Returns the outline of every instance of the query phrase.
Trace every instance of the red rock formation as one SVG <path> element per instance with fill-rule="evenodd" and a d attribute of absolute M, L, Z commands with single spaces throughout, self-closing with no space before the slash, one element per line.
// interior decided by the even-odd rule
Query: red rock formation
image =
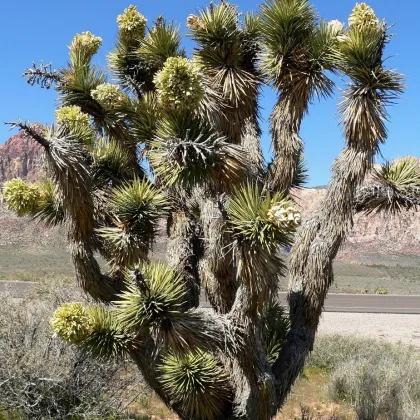
<path fill-rule="evenodd" d="M 40 178 L 42 173 L 42 155 L 40 146 L 34 141 L 24 136 L 22 132 L 12 137 L 0 146 L 0 183 L 16 177 L 27 179 L 30 181 L 34 181 Z"/>
<path fill-rule="evenodd" d="M 416 255 L 420 255 L 420 212 L 410 211 L 405 211 L 400 214 L 394 216 L 387 214 L 375 214 L 369 215 L 359 214 L 355 216 L 353 229 L 349 234 L 346 242 L 339 254 L 337 258 L 344 259 L 357 259 L 357 256 L 366 253 L 390 255 L 397 253 Z M 302 189 L 294 193 L 297 197 L 300 206 L 305 215 L 309 215 L 314 213 L 321 199 L 325 193 L 326 189 Z"/>
<path fill-rule="evenodd" d="M 44 172 L 43 167 L 42 149 L 36 142 L 26 137 L 25 137 L 22 132 L 12 137 L 0 146 L 0 246 L 10 245 L 29 246 L 33 245 L 40 246 L 47 244 L 52 244 L 63 247 L 65 246 L 65 234 L 62 228 L 56 228 L 52 229 L 45 227 L 42 223 L 38 223 L 27 217 L 22 218 L 18 217 L 10 211 L 6 209 L 2 201 L 2 183 L 13 178 L 18 177 L 34 182 L 42 178 Z"/>

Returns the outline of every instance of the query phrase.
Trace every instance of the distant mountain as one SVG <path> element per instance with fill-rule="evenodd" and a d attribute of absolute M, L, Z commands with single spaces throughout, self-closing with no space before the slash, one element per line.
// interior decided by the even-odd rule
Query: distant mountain
<path fill-rule="evenodd" d="M 2 183 L 13 178 L 18 177 L 34 182 L 42 178 L 44 172 L 43 167 L 42 149 L 34 140 L 25 137 L 21 131 L 19 134 L 13 136 L 0 146 L 0 246 L 11 245 L 16 245 L 24 247 L 28 247 L 42 245 L 47 243 L 56 246 L 65 247 L 65 235 L 62 228 L 47 229 L 42 223 L 37 223 L 26 217 L 22 218 L 18 217 L 7 209 L 2 202 L 2 192 L 1 187 Z"/>
<path fill-rule="evenodd" d="M 26 178 L 30 181 L 34 181 L 40 178 L 42 173 L 42 155 L 40 146 L 34 141 L 24 136 L 22 132 L 12 137 L 0 146 L 0 183 L 16 177 Z"/>
<path fill-rule="evenodd" d="M 411 255 L 420 255 L 420 212 L 410 211 L 404 211 L 396 217 L 388 214 L 375 214 L 369 215 L 359 214 L 355 216 L 353 229 L 349 234 L 346 242 L 344 246 L 340 251 L 339 258 L 349 260 L 357 260 L 367 254 L 375 254 L 392 255 L 397 253 Z M 317 205 L 325 194 L 326 188 L 322 189 L 302 189 L 295 192 L 299 204 L 306 215 L 312 214 L 316 211 Z"/>
<path fill-rule="evenodd" d="M 390 256 L 397 254 L 420 255 L 420 212 L 408 211 L 396 217 L 388 215 L 356 215 L 354 228 L 350 233 L 347 241 L 339 254 L 339 259 L 355 261 L 363 260 L 365 256 L 370 254 Z M 33 181 L 40 179 L 43 173 L 42 156 L 40 147 L 32 140 L 25 138 L 22 134 L 18 134 L 6 141 L 0 148 L 0 183 L 15 177 L 21 177 Z M 10 212 L 0 202 L 0 245 L 13 244 L 23 245 L 28 244 L 35 245 L 47 242 L 64 246 L 65 235 L 62 229 L 47 229 L 41 224 L 33 222 L 26 218 L 18 218 Z M 317 205 L 325 193 L 325 187 L 302 189 L 296 192 L 298 202 L 304 214 L 312 214 L 316 209 Z"/>

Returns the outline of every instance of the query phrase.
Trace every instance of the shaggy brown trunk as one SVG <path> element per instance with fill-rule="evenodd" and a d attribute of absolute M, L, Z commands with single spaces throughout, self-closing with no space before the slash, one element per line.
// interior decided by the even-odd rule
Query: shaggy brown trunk
<path fill-rule="evenodd" d="M 200 210 L 203 227 L 205 250 L 199 266 L 200 274 L 207 297 L 215 311 L 223 314 L 229 312 L 233 304 L 238 286 L 235 268 L 232 263 L 232 250 L 230 245 L 232 241 L 231 235 L 226 228 L 226 216 L 224 206 L 225 205 L 221 200 L 203 199 Z"/>
<path fill-rule="evenodd" d="M 293 384 L 303 367 L 307 357 L 313 348 L 316 333 L 325 298 L 329 287 L 333 279 L 332 263 L 338 250 L 353 222 L 353 202 L 357 188 L 363 180 L 367 172 L 371 168 L 373 157 L 376 151 L 376 145 L 366 151 L 356 147 L 347 146 L 336 161 L 334 165 L 332 179 L 329 185 L 326 196 L 322 202 L 317 215 L 305 222 L 297 234 L 290 261 L 290 272 L 289 299 L 291 323 L 291 328 L 284 346 L 278 358 L 273 366 L 273 373 L 277 381 L 278 407 L 282 406 Z"/>
<path fill-rule="evenodd" d="M 204 255 L 200 262 L 200 274 L 207 297 L 216 312 L 224 314 L 230 311 L 234 303 L 239 283 L 237 277 L 237 267 L 233 264 L 232 237 L 227 227 L 226 198 L 218 194 L 212 194 L 216 198 L 209 198 L 204 195 L 200 198 L 201 205 L 200 212 L 204 238 Z M 260 132 L 257 121 L 255 116 L 246 120 L 242 127 L 241 143 L 247 153 L 247 157 L 250 163 L 249 173 L 250 179 L 263 180 L 264 160 L 259 136 Z"/>
<path fill-rule="evenodd" d="M 120 277 L 113 277 L 102 274 L 100 267 L 89 244 L 78 242 L 71 242 L 70 247 L 72 259 L 75 268 L 76 278 L 77 282 L 84 291 L 94 299 L 102 302 L 109 303 L 118 299 L 119 294 L 123 289 L 123 279 Z"/>
<path fill-rule="evenodd" d="M 232 362 L 232 378 L 235 385 L 235 394 L 233 404 L 234 413 L 235 413 L 234 419 L 245 419 L 268 420 L 275 415 L 277 409 L 276 405 L 275 380 L 268 363 L 265 351 L 262 345 L 263 341 L 261 327 L 261 319 L 255 319 L 255 315 L 250 313 L 250 309 L 253 305 L 250 291 L 242 284 L 238 289 L 233 307 L 228 316 L 232 323 L 242 330 L 240 337 L 242 344 L 241 348 L 236 357 Z"/>
<path fill-rule="evenodd" d="M 271 165 L 269 175 L 269 185 L 274 191 L 287 192 L 293 183 L 295 174 L 304 146 L 299 134 L 301 123 L 307 109 L 307 102 L 306 98 L 309 92 L 302 92 L 302 97 L 297 101 L 290 95 L 281 95 L 276 105 L 270 118 L 271 125 L 270 130 L 272 135 L 275 158 Z"/>
<path fill-rule="evenodd" d="M 198 265 L 202 251 L 202 245 L 200 237 L 200 228 L 195 218 L 183 211 L 173 212 L 168 221 L 168 230 L 167 259 L 168 263 L 182 276 L 186 292 L 186 308 L 198 307 L 199 303 L 201 283 Z"/>
<path fill-rule="evenodd" d="M 265 179 L 264 168 L 264 159 L 261 147 L 260 135 L 261 135 L 256 118 L 252 117 L 245 121 L 241 143 L 242 146 L 246 152 L 248 161 L 250 162 L 250 166 L 249 171 L 251 179 Z"/>

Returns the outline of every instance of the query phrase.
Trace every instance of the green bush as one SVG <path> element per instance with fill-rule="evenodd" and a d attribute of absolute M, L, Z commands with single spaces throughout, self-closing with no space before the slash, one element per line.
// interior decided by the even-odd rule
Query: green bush
<path fill-rule="evenodd" d="M 83 300 L 82 296 L 69 292 L 69 286 L 56 285 L 57 293 L 44 285 L 30 296 L 21 301 L 5 296 L 0 296 L 0 419 L 15 420 L 31 419 L 100 418 L 114 418 L 122 416 L 128 403 L 134 399 L 139 388 L 134 383 L 138 385 L 139 377 L 128 372 L 127 365 L 123 363 L 100 363 L 74 347 L 67 346 L 57 339 L 53 339 L 49 319 L 55 308 L 65 300 Z"/>
<path fill-rule="evenodd" d="M 335 401 L 346 401 L 354 407 L 359 419 L 367 420 L 382 419 L 411 419 L 415 420 L 420 418 L 420 363 L 412 358 L 408 359 L 404 357 L 397 358 L 383 354 L 380 358 L 358 359 L 352 359 L 339 365 L 332 374 L 329 389 L 330 396 Z"/>
<path fill-rule="evenodd" d="M 309 361 L 310 366 L 327 370 L 331 372 L 329 387 L 329 395 L 335 402 L 348 402 L 355 410 L 359 420 L 391 419 L 416 420 L 420 419 L 420 360 L 414 348 L 403 345 L 379 342 L 375 340 L 334 335 L 320 337 Z"/>
<path fill-rule="evenodd" d="M 313 352 L 312 352 L 308 361 L 308 367 L 312 367 L 331 371 L 336 368 L 344 362 L 353 359 L 378 359 L 386 354 L 391 357 L 408 359 L 412 357 L 413 348 L 405 345 L 386 342 L 381 342 L 373 339 L 350 336 L 345 336 L 337 334 L 318 336 Z"/>

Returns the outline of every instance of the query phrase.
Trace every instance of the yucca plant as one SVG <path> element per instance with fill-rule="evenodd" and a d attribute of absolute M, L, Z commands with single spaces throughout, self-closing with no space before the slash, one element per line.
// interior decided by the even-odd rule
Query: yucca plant
<path fill-rule="evenodd" d="M 288 191 L 292 185 L 303 151 L 303 142 L 299 136 L 300 126 L 311 102 L 316 98 L 325 98 L 332 94 L 334 85 L 329 73 L 337 71 L 332 56 L 338 44 L 338 37 L 344 30 L 344 24 L 334 21 L 326 23 L 319 18 L 312 4 L 305 0 L 271 0 L 262 5 L 261 30 L 263 43 L 262 62 L 262 70 L 267 80 L 278 90 L 278 99 L 270 117 L 272 140 L 275 156 L 270 168 L 269 181 L 273 187 L 282 191 Z"/>
<path fill-rule="evenodd" d="M 224 372 L 223 368 L 211 354 L 199 350 L 195 352 L 188 352 L 182 355 L 170 353 L 164 357 L 160 368 L 161 374 L 161 380 L 164 388 L 173 401 L 183 405 L 184 410 L 190 413 L 191 417 L 205 420 L 217 418 L 222 418 L 225 406 L 231 398 L 229 383 L 229 376 Z"/>
<path fill-rule="evenodd" d="M 188 33 L 196 44 L 190 60 L 182 47 L 182 38 L 176 26 L 160 17 L 152 24 L 132 5 L 117 17 L 119 28 L 115 47 L 108 57 L 110 76 L 91 62 L 102 41 L 90 33 L 77 34 L 70 44 L 69 66 L 57 71 L 42 65 L 26 71 L 29 83 L 48 88 L 55 85 L 60 97 L 56 124 L 48 128 L 18 121 L 14 124 L 45 149 L 48 183 L 31 185 L 17 179 L 4 186 L 5 201 L 11 210 L 53 224 L 66 224 L 78 283 L 97 303 L 85 308 L 74 303 L 58 309 L 51 322 L 56 335 L 102 358 L 131 357 L 155 392 L 183 419 L 269 419 L 281 408 L 312 349 L 325 297 L 333 280 L 332 263 L 358 211 L 397 211 L 419 205 L 420 172 L 418 162 L 406 157 L 373 172 L 370 185 L 362 185 L 386 136 L 387 108 L 403 90 L 403 77 L 384 66 L 383 48 L 390 39 L 387 27 L 365 3 L 356 5 L 346 25 L 338 21 L 324 22 L 307 0 L 267 0 L 256 15 L 244 14 L 226 1 L 212 5 L 187 18 Z M 335 87 L 329 74 L 337 73 L 347 84 L 339 108 L 346 144 L 333 166 L 331 182 L 315 216 L 303 221 L 291 190 L 305 181 L 303 146 L 298 130 L 312 100 L 329 96 Z M 259 93 L 261 84 L 271 85 L 279 95 L 270 118 L 274 160 L 267 166 L 261 154 L 259 119 Z M 149 260 L 155 237 L 166 223 L 167 261 Z M 276 302 L 279 278 L 288 274 L 290 279 L 289 312 Z M 200 289 L 205 292 L 213 310 L 200 309 Z M 282 258 L 281 247 L 292 247 L 288 268 Z M 104 273 L 95 257 L 100 254 L 110 265 Z"/>

